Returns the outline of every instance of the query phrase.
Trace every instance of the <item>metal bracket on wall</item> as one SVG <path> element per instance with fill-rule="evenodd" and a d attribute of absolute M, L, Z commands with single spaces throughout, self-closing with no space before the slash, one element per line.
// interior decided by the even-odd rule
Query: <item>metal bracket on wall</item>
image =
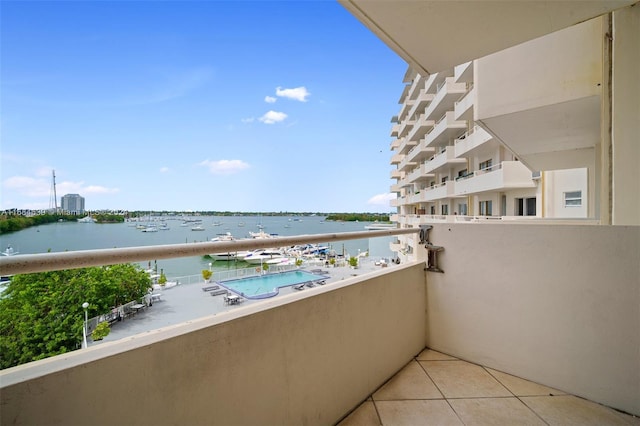
<path fill-rule="evenodd" d="M 444 273 L 445 272 L 438 267 L 437 257 L 437 253 L 438 253 L 444 250 L 444 247 L 439 246 L 435 246 L 428 242 L 424 247 L 428 250 L 427 265 L 427 271 L 434 272 Z"/>
<path fill-rule="evenodd" d="M 437 253 L 443 251 L 445 247 L 437 246 L 433 245 L 429 240 L 429 232 L 433 227 L 430 225 L 420 225 L 420 244 L 425 244 L 425 247 L 428 251 L 427 262 L 427 266 L 426 271 L 443 273 L 445 272 L 438 267 L 437 257 Z"/>

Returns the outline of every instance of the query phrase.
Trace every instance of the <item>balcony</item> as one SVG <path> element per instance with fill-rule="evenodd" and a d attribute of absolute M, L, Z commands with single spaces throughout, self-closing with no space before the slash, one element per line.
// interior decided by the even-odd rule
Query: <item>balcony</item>
<path fill-rule="evenodd" d="M 424 170 L 425 173 L 434 173 L 443 168 L 449 166 L 456 164 L 466 164 L 467 160 L 464 158 L 456 158 L 455 152 L 455 148 L 452 146 L 447 146 L 444 150 L 439 153 L 431 158 L 425 165 Z"/>
<path fill-rule="evenodd" d="M 395 139 L 391 142 L 390 146 L 390 150 L 395 151 L 393 150 L 397 150 L 400 146 L 401 144 L 401 140 L 399 139 Z"/>
<path fill-rule="evenodd" d="M 399 150 L 398 148 L 398 153 L 405 154 L 409 153 L 417 144 L 417 143 L 418 142 L 410 140 L 408 137 L 404 137 L 399 139 L 400 143 Z"/>
<path fill-rule="evenodd" d="M 392 179 L 396 179 L 400 180 L 403 179 L 405 173 L 399 170 L 395 169 L 390 172 L 390 178 Z"/>
<path fill-rule="evenodd" d="M 434 98 L 435 94 L 426 92 L 426 89 L 421 89 L 416 100 L 415 100 L 414 104 L 408 114 L 409 116 L 413 116 L 416 114 L 420 114 Z"/>
<path fill-rule="evenodd" d="M 434 224 L 429 240 L 445 248 L 447 255 L 439 259 L 444 274 L 425 272 L 424 261 L 410 262 L 252 305 L 20 366 L 0 372 L 1 424 L 87 424 L 111 424 L 115 421 L 140 424 L 335 424 L 363 401 L 353 416 L 357 417 L 374 405 L 384 425 L 403 421 L 387 417 L 392 410 L 403 416 L 417 415 L 421 424 L 434 415 L 423 411 L 438 405 L 459 414 L 465 422 L 465 407 L 477 406 L 476 415 L 486 412 L 505 414 L 505 409 L 526 419 L 531 409 L 549 424 L 568 423 L 624 424 L 638 420 L 606 408 L 564 394 L 572 393 L 630 412 L 640 413 L 637 322 L 640 311 L 640 296 L 637 291 L 637 255 L 640 250 L 640 227 L 615 227 L 550 225 Z M 72 252 L 62 256 L 42 255 L 30 263 L 40 268 L 64 267 Z M 393 230 L 413 248 L 413 256 L 425 257 L 414 230 Z M 137 256 L 137 251 L 110 249 L 110 259 Z M 218 243 L 207 243 L 205 252 L 230 249 Z M 430 379 L 441 394 L 425 394 Z M 579 408 L 561 420 L 553 415 L 566 414 L 568 404 Z M 149 252 L 165 253 L 162 247 L 151 247 Z M 585 258 L 608 260 L 604 262 L 583 262 Z M 94 256 L 75 256 L 93 262 Z"/>
<path fill-rule="evenodd" d="M 413 183 L 429 179 L 434 177 L 434 173 L 427 173 L 425 169 L 426 165 L 423 163 L 417 167 L 411 172 L 407 176 L 407 182 Z"/>
<path fill-rule="evenodd" d="M 476 171 L 456 180 L 455 196 L 464 196 L 470 194 L 514 188 L 531 188 L 535 187 L 535 183 L 532 177 L 532 173 L 528 168 L 518 161 L 504 161 L 504 162 L 486 169 Z"/>
<path fill-rule="evenodd" d="M 455 119 L 460 120 L 473 120 L 473 107 L 477 101 L 476 90 L 475 88 L 471 88 L 460 100 L 455 102 L 454 107 L 454 113 Z"/>
<path fill-rule="evenodd" d="M 415 123 L 415 119 L 411 118 L 407 118 L 407 119 L 402 121 L 400 124 L 398 136 L 400 138 L 407 136 L 407 135 L 412 129 Z"/>
<path fill-rule="evenodd" d="M 467 92 L 467 83 L 455 83 L 454 78 L 452 77 L 447 77 L 444 82 L 441 83 L 433 100 L 425 110 L 425 116 L 429 119 L 436 119 L 444 114 L 448 111 L 452 111 L 454 106 L 454 102 Z"/>
<path fill-rule="evenodd" d="M 455 192 L 454 190 L 455 182 L 451 181 L 447 181 L 427 188 L 420 193 L 424 195 L 420 201 L 425 202 L 437 200 L 446 198 L 453 197 Z"/>
<path fill-rule="evenodd" d="M 448 144 L 453 139 L 467 128 L 467 122 L 463 120 L 456 120 L 455 115 L 453 111 L 447 112 L 438 120 L 433 128 L 425 137 L 426 146 L 435 146 Z"/>
<path fill-rule="evenodd" d="M 471 133 L 466 133 L 454 140 L 455 152 L 456 157 L 466 156 L 472 153 L 476 149 L 482 146 L 487 142 L 493 139 L 491 135 L 479 126 L 474 126 Z"/>
<path fill-rule="evenodd" d="M 425 115 L 421 115 L 416 122 L 412 130 L 408 133 L 407 140 L 417 142 L 422 138 L 432 129 L 435 124 L 435 120 L 427 120 Z"/>
<path fill-rule="evenodd" d="M 392 127 L 390 134 L 391 137 L 398 137 L 400 130 L 400 124 L 394 124 Z"/>
<path fill-rule="evenodd" d="M 397 155 L 393 155 L 391 159 L 390 164 L 394 165 L 395 164 L 400 164 L 405 157 L 405 155 L 403 154 L 395 154 Z"/>
<path fill-rule="evenodd" d="M 415 147 L 411 149 L 407 155 L 407 160 L 416 163 L 422 161 L 428 158 L 435 152 L 435 148 L 427 146 L 425 138 L 423 138 Z"/>
<path fill-rule="evenodd" d="M 469 83 L 473 82 L 473 60 L 465 63 L 458 65 L 454 67 L 454 81 L 457 83 Z"/>

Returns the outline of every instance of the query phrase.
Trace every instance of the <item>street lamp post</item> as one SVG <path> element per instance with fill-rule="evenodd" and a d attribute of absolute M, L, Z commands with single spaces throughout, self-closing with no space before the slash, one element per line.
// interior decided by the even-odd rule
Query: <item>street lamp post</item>
<path fill-rule="evenodd" d="M 86 335 L 87 335 L 87 322 L 88 324 L 87 309 L 90 303 L 84 302 L 82 305 L 84 312 L 85 317 L 84 321 L 83 330 L 83 348 L 87 348 L 88 347 Z"/>

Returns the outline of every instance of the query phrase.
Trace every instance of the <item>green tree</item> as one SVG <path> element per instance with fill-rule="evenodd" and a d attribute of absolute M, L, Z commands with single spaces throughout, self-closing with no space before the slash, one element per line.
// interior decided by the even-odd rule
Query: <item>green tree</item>
<path fill-rule="evenodd" d="M 147 274 L 135 265 L 124 264 L 109 266 L 19 275 L 13 276 L 0 301 L 0 368 L 5 368 L 71 351 L 80 347 L 84 318 L 83 302 L 89 302 L 88 316 L 91 317 L 109 312 L 110 308 L 143 297 L 150 287 L 150 280 Z"/>

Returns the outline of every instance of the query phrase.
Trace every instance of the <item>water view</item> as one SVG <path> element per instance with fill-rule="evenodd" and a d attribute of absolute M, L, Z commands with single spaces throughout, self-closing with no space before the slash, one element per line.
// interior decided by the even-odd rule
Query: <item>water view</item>
<path fill-rule="evenodd" d="M 223 216 L 189 217 L 189 219 L 203 221 L 185 223 L 182 217 L 164 217 L 152 222 L 158 226 L 157 232 L 143 232 L 136 225 L 148 225 L 147 221 L 112 224 L 105 224 L 66 222 L 42 225 L 7 234 L 0 236 L 0 247 L 5 248 L 9 245 L 21 254 L 33 254 L 40 253 L 171 244 L 186 244 L 209 241 L 221 235 L 229 233 L 235 238 L 249 238 L 251 233 L 262 231 L 277 236 L 286 236 L 343 232 L 363 231 L 368 222 L 341 222 L 325 221 L 323 216 Z M 205 256 L 157 260 L 152 259 L 140 264 L 144 269 L 151 268 L 164 271 L 169 279 L 173 278 L 199 274 L 202 269 L 224 270 L 247 265 L 229 261 L 217 261 Z M 337 253 L 354 256 L 367 250 L 371 257 L 393 257 L 393 253 L 388 249 L 392 237 L 377 238 L 346 241 L 329 246 Z M 161 223 L 166 223 L 166 229 L 162 229 Z"/>

